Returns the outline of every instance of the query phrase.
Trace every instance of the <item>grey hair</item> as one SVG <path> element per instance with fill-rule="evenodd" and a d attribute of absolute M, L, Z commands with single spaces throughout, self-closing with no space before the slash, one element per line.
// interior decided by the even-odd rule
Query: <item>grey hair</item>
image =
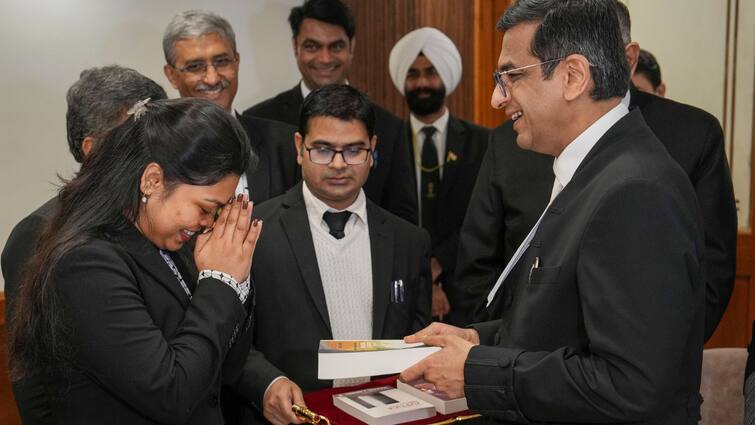
<path fill-rule="evenodd" d="M 616 11 L 618 19 L 623 43 L 626 45 L 631 42 L 631 20 L 629 11 L 627 6 L 622 2 L 618 0 L 615 0 Z"/>
<path fill-rule="evenodd" d="M 166 29 L 163 36 L 163 49 L 166 62 L 170 65 L 175 65 L 175 43 L 181 39 L 197 37 L 210 33 L 217 33 L 231 44 L 234 53 L 237 53 L 235 33 L 229 22 L 222 17 L 214 13 L 202 10 L 190 10 L 178 14 L 171 20 Z"/>
<path fill-rule="evenodd" d="M 578 54 L 584 56 L 590 64 L 590 73 L 595 85 L 590 95 L 595 101 L 624 96 L 628 88 L 629 74 L 629 67 L 626 59 L 616 11 L 615 0 L 519 0 L 508 8 L 497 24 L 498 30 L 505 31 L 519 24 L 530 22 L 541 23 L 534 35 L 529 49 L 531 54 L 542 61 L 564 58 L 572 54 Z M 559 62 L 552 62 L 542 65 L 544 79 L 551 78 Z"/>
<path fill-rule="evenodd" d="M 93 137 L 97 142 L 101 139 L 113 128 L 120 124 L 126 111 L 138 101 L 148 98 L 152 100 L 166 99 L 167 95 L 163 88 L 155 82 L 132 69 L 116 65 L 110 65 L 105 67 L 84 69 L 79 78 L 69 89 L 66 96 L 67 105 L 66 122 L 69 150 L 77 162 L 83 162 L 82 143 L 85 137 Z"/>

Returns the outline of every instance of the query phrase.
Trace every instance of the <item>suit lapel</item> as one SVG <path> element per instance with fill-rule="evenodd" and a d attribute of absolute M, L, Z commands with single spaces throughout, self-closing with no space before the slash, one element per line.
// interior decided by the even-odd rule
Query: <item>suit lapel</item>
<path fill-rule="evenodd" d="M 413 185 L 413 189 L 412 192 L 415 192 L 415 196 L 417 196 L 416 193 L 418 185 L 417 179 L 416 166 L 417 161 L 415 153 L 415 149 L 414 136 L 410 120 L 406 120 L 406 132 L 408 147 L 410 154 L 410 164 L 412 172 L 411 173 Z"/>
<path fill-rule="evenodd" d="M 185 309 L 188 305 L 190 300 L 180 284 L 176 276 L 159 253 L 157 248 L 150 243 L 135 227 L 130 225 L 130 228 L 125 231 L 120 235 L 122 243 L 135 261 L 149 274 L 153 277 L 156 282 L 167 289 L 181 304 Z M 191 279 L 191 276 L 182 276 L 189 286 L 187 279 Z"/>
<path fill-rule="evenodd" d="M 298 125 L 299 117 L 299 113 L 303 100 L 300 85 L 298 84 L 283 95 L 284 102 L 282 102 L 283 109 L 279 112 L 281 116 L 286 117 L 285 121 L 293 124 L 294 125 Z"/>
<path fill-rule="evenodd" d="M 299 114 L 303 101 L 300 85 L 298 84 L 284 94 L 283 110 L 278 112 L 283 116 L 286 117 L 286 121 L 297 127 L 299 122 Z M 302 181 L 301 171 L 301 167 L 295 165 L 295 181 Z"/>
<path fill-rule="evenodd" d="M 454 181 L 459 171 L 459 164 L 466 159 L 465 144 L 465 130 L 462 124 L 451 115 L 448 122 L 448 128 L 446 140 L 446 148 L 441 185 L 440 200 L 448 198 L 452 185 L 449 183 Z M 442 207 L 437 209 L 438 213 L 442 213 L 444 210 Z"/>
<path fill-rule="evenodd" d="M 371 253 L 373 288 L 373 323 L 372 336 L 377 339 L 381 337 L 389 303 L 390 286 L 396 276 L 392 276 L 393 264 L 394 233 L 388 224 L 382 211 L 368 199 L 367 204 L 367 212 Z"/>
<path fill-rule="evenodd" d="M 630 86 L 630 97 L 629 110 L 631 111 L 636 108 L 640 108 L 640 111 L 647 103 L 648 98 L 646 95 L 644 98 L 632 83 Z"/>
<path fill-rule="evenodd" d="M 281 224 L 290 245 L 293 251 L 303 279 L 306 286 L 322 319 L 329 329 L 331 328 L 323 286 L 314 248 L 311 230 L 309 226 L 306 208 L 302 195 L 302 184 L 300 183 L 286 193 L 283 204 L 287 209 L 281 213 Z"/>

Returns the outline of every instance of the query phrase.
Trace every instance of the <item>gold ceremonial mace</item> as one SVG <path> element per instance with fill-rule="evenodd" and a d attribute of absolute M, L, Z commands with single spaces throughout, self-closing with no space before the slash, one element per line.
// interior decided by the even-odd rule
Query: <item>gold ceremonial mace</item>
<path fill-rule="evenodd" d="M 330 425 L 329 419 L 324 416 L 317 414 L 305 407 L 294 404 L 292 406 L 292 410 L 295 415 L 304 419 L 311 424 L 317 424 Z"/>

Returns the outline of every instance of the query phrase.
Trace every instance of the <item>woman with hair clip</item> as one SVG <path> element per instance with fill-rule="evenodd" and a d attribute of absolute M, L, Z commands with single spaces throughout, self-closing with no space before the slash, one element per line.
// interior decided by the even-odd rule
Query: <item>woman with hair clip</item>
<path fill-rule="evenodd" d="M 11 374 L 14 379 L 40 378 L 48 394 L 54 423 L 69 424 L 223 424 L 218 402 L 221 384 L 238 385 L 242 379 L 242 365 L 252 341 L 248 331 L 254 295 L 248 278 L 254 250 L 263 223 L 251 220 L 252 206 L 245 196 L 233 197 L 239 178 L 253 159 L 244 130 L 229 114 L 207 100 L 183 99 L 136 103 L 125 123 L 112 131 L 84 162 L 79 173 L 59 191 L 59 208 L 38 241 L 37 250 L 26 270 L 10 327 Z M 193 253 L 178 254 L 197 233 Z"/>

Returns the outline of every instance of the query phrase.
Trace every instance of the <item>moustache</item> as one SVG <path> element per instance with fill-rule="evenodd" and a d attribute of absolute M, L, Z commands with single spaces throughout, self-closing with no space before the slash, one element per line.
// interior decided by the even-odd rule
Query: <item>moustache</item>
<path fill-rule="evenodd" d="M 424 87 L 406 92 L 406 99 L 409 109 L 418 116 L 424 116 L 438 111 L 443 105 L 445 98 L 445 87 L 437 89 Z M 427 93 L 428 97 L 421 97 L 419 96 Z"/>
<path fill-rule="evenodd" d="M 214 91 L 222 90 L 229 87 L 230 83 L 227 79 L 221 79 L 217 84 L 211 85 L 206 84 L 201 82 L 196 86 L 195 90 L 199 92 L 203 92 Z"/>

